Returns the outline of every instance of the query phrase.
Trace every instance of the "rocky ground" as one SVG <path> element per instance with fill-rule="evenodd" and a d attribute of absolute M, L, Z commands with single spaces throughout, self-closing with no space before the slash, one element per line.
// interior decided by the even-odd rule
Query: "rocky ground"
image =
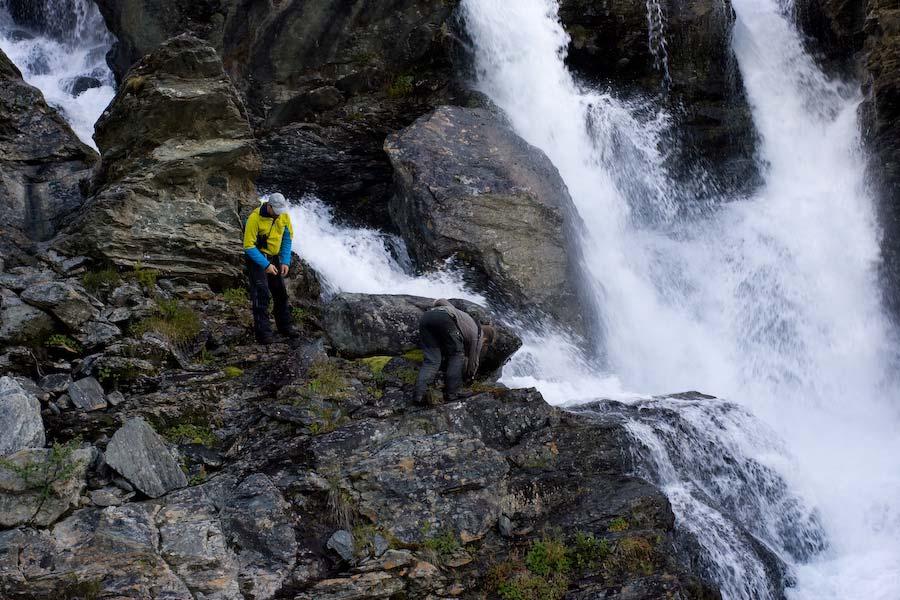
<path fill-rule="evenodd" d="M 465 401 L 421 407 L 410 404 L 411 387 L 420 357 L 415 350 L 414 325 L 427 300 L 407 297 L 340 296 L 322 305 L 309 291 L 310 272 L 294 279 L 295 315 L 305 335 L 299 340 L 266 348 L 250 344 L 248 300 L 240 288 L 216 293 L 204 284 L 158 277 L 152 270 L 106 271 L 47 255 L 1 274 L 6 350 L 0 359 L 7 376 L 0 379 L 0 421 L 4 432 L 0 474 L 0 593 L 9 598 L 585 598 L 716 598 L 717 594 L 688 575 L 675 559 L 672 512 L 664 495 L 646 482 L 631 476 L 624 431 L 615 423 L 572 415 L 548 406 L 535 390 L 508 390 L 486 381 L 473 387 Z M 513 334 L 504 329 L 490 369 L 519 346 Z M 338 349 L 348 345 L 368 356 L 352 359 Z"/>

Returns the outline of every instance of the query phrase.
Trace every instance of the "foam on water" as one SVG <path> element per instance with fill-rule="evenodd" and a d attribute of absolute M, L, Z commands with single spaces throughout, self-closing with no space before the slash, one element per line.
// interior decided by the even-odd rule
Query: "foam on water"
<path fill-rule="evenodd" d="M 825 543 L 818 553 L 777 552 L 792 566 L 798 583 L 788 593 L 802 599 L 900 598 L 900 433 L 891 327 L 882 314 L 876 278 L 879 239 L 865 182 L 856 116 L 858 88 L 827 79 L 805 52 L 787 7 L 774 0 L 732 0 L 737 16 L 734 47 L 761 140 L 760 165 L 766 183 L 752 198 L 724 197 L 717 203 L 696 202 L 701 210 L 678 209 L 696 192 L 679 185 L 666 169 L 660 150 L 671 118 L 578 84 L 563 62 L 568 39 L 557 18 L 557 3 L 551 0 L 463 0 L 466 23 L 475 45 L 478 86 L 503 110 L 523 138 L 544 150 L 562 173 L 586 227 L 586 274 L 595 289 L 606 363 L 597 378 L 616 378 L 624 388 L 654 394 L 694 388 L 732 399 L 747 409 L 731 424 L 733 438 L 761 418 L 786 443 L 765 452 L 779 456 L 775 468 L 796 503 L 815 507 Z M 714 573 L 728 598 L 766 598 L 768 582 L 722 535 L 701 539 L 714 563 L 727 567 Z M 714 530 L 718 513 L 745 527 L 740 510 L 685 502 L 685 482 L 705 477 L 683 469 L 656 472 L 657 481 L 671 491 L 683 529 Z M 752 530 L 769 548 L 787 548 L 772 531 L 779 517 L 779 504 L 768 498 L 758 514 L 772 526 Z M 566 375 L 558 371 L 548 387 L 585 377 L 580 364 Z M 764 451 L 768 446 L 749 442 L 739 451 L 748 457 Z M 668 457 L 677 447 L 650 443 Z M 715 451 L 727 433 L 705 446 Z"/>
<path fill-rule="evenodd" d="M 4 0 L 0 0 L 0 48 L 22 72 L 25 81 L 41 90 L 48 104 L 58 109 L 81 140 L 96 149 L 93 137 L 95 123 L 115 95 L 115 79 L 106 63 L 106 55 L 113 41 L 95 4 L 90 0 L 34 0 L 44 4 L 48 21 L 43 31 L 32 31 L 13 22 Z M 100 85 L 73 96 L 73 85 L 78 77 L 90 77 L 99 81 Z"/>

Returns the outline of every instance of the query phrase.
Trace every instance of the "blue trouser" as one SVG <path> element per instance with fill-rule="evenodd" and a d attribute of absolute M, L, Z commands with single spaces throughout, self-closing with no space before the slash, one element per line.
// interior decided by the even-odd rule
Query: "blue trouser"
<path fill-rule="evenodd" d="M 466 361 L 463 337 L 454 319 L 444 310 L 431 309 L 423 314 L 420 320 L 420 345 L 424 354 L 424 361 L 417 378 L 414 400 L 418 403 L 422 402 L 429 386 L 432 384 L 443 364 L 445 373 L 444 382 L 444 398 L 449 401 L 455 400 L 463 382 L 463 371 Z"/>
<path fill-rule="evenodd" d="M 280 274 L 276 275 L 266 274 L 265 268 L 246 258 L 248 273 L 254 325 L 254 333 L 258 341 L 271 336 L 272 332 L 269 316 L 269 303 L 271 298 L 274 302 L 274 315 L 277 327 L 280 332 L 285 333 L 291 331 L 291 313 L 286 286 L 284 279 Z M 268 257 L 272 265 L 278 268 L 280 261 L 278 256 Z"/>

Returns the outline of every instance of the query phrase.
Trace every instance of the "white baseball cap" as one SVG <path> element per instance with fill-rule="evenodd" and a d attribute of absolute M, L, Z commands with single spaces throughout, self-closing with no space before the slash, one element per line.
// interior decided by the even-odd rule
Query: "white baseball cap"
<path fill-rule="evenodd" d="M 284 196 L 280 193 L 273 193 L 267 197 L 267 201 L 271 209 L 276 215 L 280 215 L 287 211 L 288 207 L 288 204 Z"/>

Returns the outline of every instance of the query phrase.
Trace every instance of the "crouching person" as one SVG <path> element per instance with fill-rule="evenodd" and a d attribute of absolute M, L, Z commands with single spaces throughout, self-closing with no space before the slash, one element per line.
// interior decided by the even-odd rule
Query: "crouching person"
<path fill-rule="evenodd" d="M 494 331 L 490 325 L 481 325 L 467 313 L 452 306 L 446 299 L 436 300 L 433 307 L 424 313 L 420 320 L 420 343 L 424 356 L 424 361 L 417 378 L 414 401 L 419 404 L 424 404 L 428 387 L 432 384 L 443 365 L 445 375 L 444 380 L 444 401 L 453 401 L 458 399 L 464 380 L 468 382 L 473 381 L 478 371 L 482 353 L 493 343 Z"/>
<path fill-rule="evenodd" d="M 243 244 L 248 274 L 253 316 L 254 332 L 257 342 L 267 345 L 273 343 L 274 337 L 268 313 L 270 298 L 274 301 L 274 316 L 279 333 L 292 339 L 299 336 L 293 327 L 291 311 L 284 277 L 288 274 L 291 260 L 293 230 L 290 218 L 287 212 L 288 205 L 283 195 L 277 193 L 269 196 L 268 200 L 250 214 L 245 226 Z"/>

